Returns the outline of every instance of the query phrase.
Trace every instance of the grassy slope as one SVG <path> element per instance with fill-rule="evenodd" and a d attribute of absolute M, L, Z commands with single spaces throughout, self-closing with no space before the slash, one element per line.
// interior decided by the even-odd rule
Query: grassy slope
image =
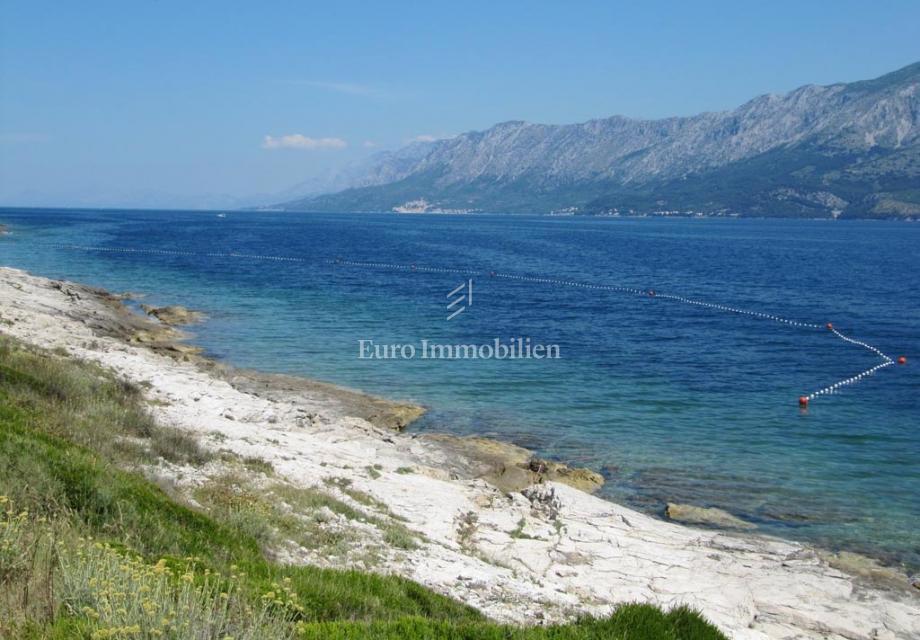
<path fill-rule="evenodd" d="M 489 623 L 475 610 L 402 578 L 275 564 L 266 558 L 257 540 L 235 528 L 176 503 L 140 474 L 125 470 L 161 457 L 185 463 L 202 463 L 209 455 L 180 433 L 157 426 L 144 411 L 140 393 L 95 366 L 27 348 L 0 335 L 0 637 L 65 638 L 141 637 L 266 638 L 531 638 L 715 639 L 724 637 L 694 613 L 683 609 L 666 614 L 647 605 L 626 605 L 608 620 L 586 620 L 563 626 L 523 629 Z"/>

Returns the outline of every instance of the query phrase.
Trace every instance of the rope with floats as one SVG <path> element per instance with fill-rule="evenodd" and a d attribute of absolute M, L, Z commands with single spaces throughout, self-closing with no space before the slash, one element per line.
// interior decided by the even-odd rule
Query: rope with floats
<path fill-rule="evenodd" d="M 713 310 L 767 320 L 794 327 L 820 330 L 825 329 L 844 342 L 866 349 L 881 358 L 881 362 L 848 378 L 843 379 L 798 398 L 800 408 L 806 409 L 811 401 L 818 397 L 834 393 L 842 387 L 855 384 L 883 369 L 894 364 L 895 360 L 877 348 L 865 342 L 848 337 L 834 327 L 832 323 L 823 324 L 799 321 L 768 313 L 739 308 L 726 305 L 702 301 L 683 296 L 659 292 L 652 289 L 645 289 L 616 285 L 588 283 L 579 281 L 541 276 L 532 276 L 491 271 L 489 277 L 521 281 L 631 294 L 666 300 Z M 447 269 L 410 264 L 409 265 L 377 262 L 362 262 L 338 259 L 333 263 L 348 266 L 382 268 L 388 268 L 411 271 L 456 273 L 466 275 L 481 275 L 483 272 L 458 269 Z M 898 356 L 897 364 L 905 365 L 907 361 L 905 356 Z"/>
<path fill-rule="evenodd" d="M 350 260 L 335 258 L 320 261 L 333 265 L 427 273 L 444 273 L 469 276 L 487 276 L 491 278 L 629 294 L 668 301 L 726 313 L 731 313 L 774 322 L 793 327 L 817 330 L 826 330 L 841 341 L 869 351 L 882 360 L 870 368 L 799 397 L 798 402 L 801 409 L 806 409 L 811 401 L 817 398 L 835 393 L 843 387 L 853 385 L 885 368 L 895 364 L 904 365 L 908 362 L 904 355 L 894 359 L 873 345 L 847 336 L 834 327 L 832 323 L 821 324 L 786 318 L 778 315 L 699 300 L 679 295 L 659 292 L 655 290 L 618 285 L 593 283 L 559 278 L 502 272 L 430 266 L 413 263 L 398 263 Z M 312 261 L 299 257 L 229 252 L 200 252 L 179 250 L 105 247 L 83 245 L 48 243 L 53 247 L 74 250 L 117 253 L 196 257 L 246 259 L 279 262 L 307 263 Z"/>

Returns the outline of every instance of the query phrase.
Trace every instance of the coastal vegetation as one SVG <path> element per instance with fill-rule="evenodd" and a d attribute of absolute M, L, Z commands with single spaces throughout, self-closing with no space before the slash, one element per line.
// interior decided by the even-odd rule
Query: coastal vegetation
<path fill-rule="evenodd" d="M 306 544 L 322 544 L 323 529 L 313 529 L 272 510 L 278 502 L 307 504 L 360 521 L 368 517 L 320 489 L 300 489 L 275 481 L 271 465 L 257 459 L 240 460 L 240 466 L 266 478 L 279 500 L 269 503 L 257 492 L 248 493 L 243 480 L 230 476 L 201 489 L 194 503 L 184 504 L 145 476 L 144 469 L 159 460 L 188 465 L 210 464 L 218 456 L 184 432 L 157 424 L 146 411 L 141 388 L 122 382 L 104 369 L 60 353 L 41 351 L 0 335 L 0 638 L 314 638 L 318 639 L 417 638 L 554 640 L 595 638 L 708 640 L 725 637 L 696 613 L 683 607 L 666 613 L 648 605 L 626 604 L 606 619 L 584 619 L 565 625 L 523 628 L 491 623 L 474 609 L 402 578 L 354 570 L 335 570 L 279 563 L 265 550 L 275 530 L 286 526 Z M 414 534 L 384 513 L 374 523 L 394 547 L 419 544 Z M 373 506 L 371 498 L 337 480 L 329 483 L 357 504 Z"/>

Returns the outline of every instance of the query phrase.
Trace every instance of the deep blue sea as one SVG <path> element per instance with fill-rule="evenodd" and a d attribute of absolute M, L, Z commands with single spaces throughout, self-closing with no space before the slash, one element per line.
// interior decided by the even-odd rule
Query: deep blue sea
<path fill-rule="evenodd" d="M 603 471 L 609 498 L 661 515 L 667 501 L 720 507 L 754 522 L 765 532 L 869 553 L 890 562 L 920 568 L 920 232 L 918 223 L 718 219 L 596 219 L 517 216 L 403 216 L 380 214 L 327 215 L 256 212 L 94 211 L 1 209 L 0 218 L 13 232 L 0 238 L 0 264 L 122 291 L 141 292 L 151 304 L 181 304 L 207 312 L 209 320 L 193 328 L 194 340 L 214 356 L 240 366 L 305 375 L 424 404 L 431 410 L 413 429 L 496 436 L 535 449 L 541 454 Z M 797 405 L 797 397 L 875 365 L 878 357 L 829 333 L 644 295 L 490 276 L 503 273 L 648 289 L 835 327 L 894 356 L 907 355 L 907 366 L 891 366 L 835 394 L 816 398 L 805 413 Z M 559 346 L 561 358 L 537 360 L 360 360 L 358 340 L 418 345 L 421 340 L 478 345 L 517 337 Z M 448 322 L 448 292 L 473 279 L 472 305 Z M 348 262 L 372 262 L 417 267 L 357 266 Z M 474 275 L 428 269 L 468 269 Z"/>

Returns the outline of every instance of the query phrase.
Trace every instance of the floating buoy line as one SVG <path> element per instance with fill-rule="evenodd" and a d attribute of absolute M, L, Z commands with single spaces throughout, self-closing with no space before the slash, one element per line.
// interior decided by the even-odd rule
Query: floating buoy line
<path fill-rule="evenodd" d="M 654 290 L 609 284 L 602 284 L 550 277 L 503 272 L 429 266 L 413 263 L 397 263 L 348 260 L 340 258 L 330 259 L 310 259 L 297 257 L 229 252 L 202 252 L 179 250 L 105 247 L 69 244 L 49 243 L 45 246 L 65 249 L 97 252 L 197 257 L 243 259 L 299 263 L 320 262 L 333 265 L 349 267 L 381 269 L 423 273 L 437 273 L 487 277 L 491 278 L 628 294 L 673 302 L 721 312 L 742 315 L 804 329 L 826 331 L 841 341 L 869 351 L 879 358 L 880 362 L 865 370 L 799 397 L 798 402 L 801 408 L 806 409 L 812 400 L 835 393 L 843 387 L 856 384 L 880 370 L 895 364 L 904 365 L 908 362 L 905 356 L 899 356 L 896 360 L 872 345 L 844 334 L 831 323 L 816 323 L 800 321 L 769 313 L 734 307 Z"/>

